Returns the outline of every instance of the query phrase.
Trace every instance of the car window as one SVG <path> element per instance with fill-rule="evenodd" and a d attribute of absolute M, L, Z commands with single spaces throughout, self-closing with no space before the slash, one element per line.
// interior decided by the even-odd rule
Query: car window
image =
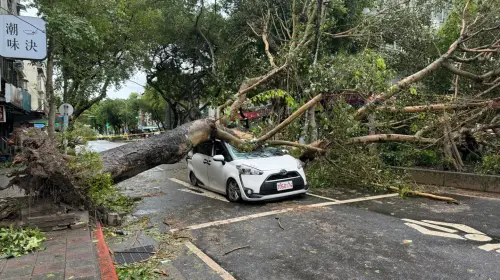
<path fill-rule="evenodd" d="M 215 149 L 214 155 L 223 155 L 226 160 L 228 160 L 230 158 L 228 153 L 226 149 L 224 147 L 222 143 L 218 141 L 217 140 L 214 144 L 214 151 Z"/>
<path fill-rule="evenodd" d="M 195 148 L 195 153 L 198 153 L 203 154 L 208 156 L 212 156 L 212 151 L 213 143 L 211 142 L 206 142 L 199 145 Z"/>

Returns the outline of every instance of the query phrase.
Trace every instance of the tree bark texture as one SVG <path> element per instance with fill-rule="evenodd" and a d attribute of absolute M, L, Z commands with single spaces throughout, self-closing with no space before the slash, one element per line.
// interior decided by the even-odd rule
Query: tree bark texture
<path fill-rule="evenodd" d="M 110 173 L 115 183 L 119 182 L 162 164 L 172 164 L 181 161 L 193 147 L 204 141 L 209 140 L 215 128 L 215 124 L 212 120 L 203 119 L 182 125 L 167 133 L 145 139 L 145 140 L 121 146 L 105 151 L 100 154 L 102 159 L 103 167 L 103 171 Z"/>
<path fill-rule="evenodd" d="M 53 84 L 54 57 L 53 51 L 54 49 L 54 44 L 53 40 L 49 39 L 48 45 L 47 56 L 46 84 L 47 102 L 49 107 L 48 122 L 48 134 L 50 138 L 55 138 L 55 130 L 56 108 L 56 101 L 54 93 Z"/>

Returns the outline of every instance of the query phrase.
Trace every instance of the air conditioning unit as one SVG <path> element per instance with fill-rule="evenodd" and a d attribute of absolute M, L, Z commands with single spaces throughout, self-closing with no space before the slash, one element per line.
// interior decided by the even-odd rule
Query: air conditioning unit
<path fill-rule="evenodd" d="M 17 60 L 13 62 L 14 69 L 17 71 L 23 71 L 24 69 L 24 62 L 20 60 Z"/>

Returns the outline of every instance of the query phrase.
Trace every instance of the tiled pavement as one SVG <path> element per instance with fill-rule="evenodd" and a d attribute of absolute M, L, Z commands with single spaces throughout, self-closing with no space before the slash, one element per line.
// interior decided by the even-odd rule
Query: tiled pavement
<path fill-rule="evenodd" d="M 87 228 L 46 233 L 47 240 L 43 244 L 47 249 L 17 258 L 6 259 L 0 259 L 0 279 L 4 280 L 11 279 L 22 280 L 26 279 L 37 280 L 45 279 L 56 280 L 62 279 L 83 280 L 89 280 L 100 279 L 99 273 L 97 256 L 94 244 L 92 241 L 90 232 Z"/>

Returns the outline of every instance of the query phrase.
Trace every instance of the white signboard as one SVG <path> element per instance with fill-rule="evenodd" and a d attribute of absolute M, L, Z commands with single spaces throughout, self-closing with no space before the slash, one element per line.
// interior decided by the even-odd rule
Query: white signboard
<path fill-rule="evenodd" d="M 59 113 L 63 115 L 71 116 L 73 114 L 74 110 L 73 106 L 69 104 L 65 103 L 59 107 Z"/>
<path fill-rule="evenodd" d="M 2 15 L 0 17 L 0 56 L 8 58 L 14 58 L 36 60 L 42 60 L 46 58 L 47 52 L 46 24 L 44 20 L 35 17 Z"/>

